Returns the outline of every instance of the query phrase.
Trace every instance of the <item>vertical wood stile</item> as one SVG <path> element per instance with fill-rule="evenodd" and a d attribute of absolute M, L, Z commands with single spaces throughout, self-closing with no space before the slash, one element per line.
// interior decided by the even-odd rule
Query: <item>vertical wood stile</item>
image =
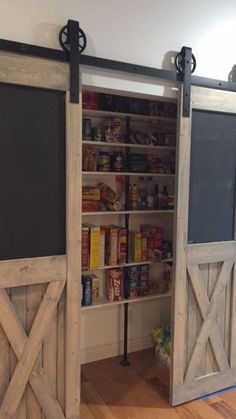
<path fill-rule="evenodd" d="M 208 342 L 206 346 L 206 349 L 204 354 L 200 363 L 200 367 L 199 367 L 197 376 L 199 377 L 205 375 L 206 367 L 206 361 L 207 345 L 210 343 Z M 200 269 L 201 273 L 206 289 L 208 289 L 208 273 L 209 265 L 207 264 L 202 264 L 201 266 L 200 264 Z M 198 306 L 198 304 L 196 308 L 197 321 L 198 327 L 198 331 L 197 335 L 199 334 L 202 326 L 203 322 L 202 316 Z"/>
<path fill-rule="evenodd" d="M 176 153 L 177 163 L 176 199 L 177 205 L 175 216 L 175 235 L 174 239 L 175 247 L 175 269 L 174 294 L 172 312 L 172 349 L 172 367 L 170 389 L 171 387 L 170 399 L 171 403 L 175 403 L 175 395 L 173 390 L 178 385 L 183 383 L 186 361 L 186 347 L 185 343 L 187 338 L 186 333 L 186 308 L 187 302 L 186 283 L 187 279 L 186 264 L 186 252 L 188 225 L 188 208 L 189 186 L 190 155 L 191 143 L 191 118 L 186 118 L 182 117 L 183 88 L 179 86 L 179 97 L 178 118 L 179 122 L 178 133 L 178 141 Z"/>
<path fill-rule="evenodd" d="M 41 285 L 36 285 L 27 287 L 27 319 L 26 317 L 27 329 L 26 327 L 27 334 L 29 334 L 40 303 L 41 303 Z M 27 407 L 27 415 L 32 419 L 41 419 L 42 411 L 32 389 L 28 383 L 26 391 Z M 36 362 L 42 366 L 42 351 Z"/>
<path fill-rule="evenodd" d="M 236 332 L 235 334 L 236 328 L 236 252 L 235 253 L 235 259 L 234 263 L 232 280 L 231 297 L 231 311 L 230 332 L 230 367 L 232 368 L 236 368 Z M 236 246 L 235 245 L 235 249 L 236 251 Z"/>
<path fill-rule="evenodd" d="M 11 296 L 11 301 L 14 306 L 15 311 L 20 320 L 23 327 L 26 331 L 26 287 L 21 287 L 19 288 L 12 288 L 10 292 Z M 18 419 L 25 419 L 27 418 L 26 413 L 26 390 L 23 395 L 16 413 L 15 418 Z M 11 348 L 10 353 L 10 375 L 12 376 L 13 373 L 17 363 L 17 358 L 13 350 Z"/>
<path fill-rule="evenodd" d="M 66 369 L 65 392 L 65 405 L 66 419 L 79 419 L 80 395 L 80 300 L 81 302 L 80 293 L 81 249 L 81 181 L 82 169 L 81 165 L 82 129 L 82 96 L 80 93 L 80 104 L 73 104 L 69 102 L 69 92 L 67 92 L 66 99 L 66 154 L 67 174 L 66 189 L 67 193 L 66 202 L 66 209 L 67 255 L 67 273 L 66 296 Z"/>
<path fill-rule="evenodd" d="M 48 326 L 48 330 L 43 343 L 43 365 L 47 375 L 53 395 L 56 397 L 57 395 L 57 344 L 60 342 L 57 342 L 57 309 L 53 314 L 50 324 Z M 44 416 L 41 417 L 44 419 Z"/>
<path fill-rule="evenodd" d="M 57 398 L 63 412 L 65 411 L 65 292 L 63 292 L 58 305 L 57 322 Z"/>
<path fill-rule="evenodd" d="M 10 351 L 11 351 L 10 347 L 9 342 L 2 328 L 2 326 L 0 326 L 0 402 L 1 404 L 3 399 L 9 383 L 10 377 Z M 10 296 L 10 290 L 5 289 L 7 290 L 6 291 Z"/>

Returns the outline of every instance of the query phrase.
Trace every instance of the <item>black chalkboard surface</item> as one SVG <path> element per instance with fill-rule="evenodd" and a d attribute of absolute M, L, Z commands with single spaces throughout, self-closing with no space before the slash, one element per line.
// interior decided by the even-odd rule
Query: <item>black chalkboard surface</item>
<path fill-rule="evenodd" d="M 192 119 L 192 128 L 191 151 L 190 175 L 189 217 L 188 238 L 188 243 L 203 243 L 233 240 L 234 222 L 235 192 L 236 145 L 236 115 L 193 110 Z"/>
<path fill-rule="evenodd" d="M 64 94 L 61 92 L 10 85 L 0 85 L 0 260 L 63 254 L 65 253 L 65 105 Z"/>

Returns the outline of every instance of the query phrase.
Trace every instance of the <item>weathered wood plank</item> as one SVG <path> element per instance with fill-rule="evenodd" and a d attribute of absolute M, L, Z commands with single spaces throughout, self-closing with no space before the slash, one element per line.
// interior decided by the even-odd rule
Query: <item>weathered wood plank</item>
<path fill-rule="evenodd" d="M 65 323 L 66 325 L 65 318 L 65 293 L 63 292 L 58 305 L 57 322 L 57 393 L 58 401 L 60 405 L 63 412 L 65 411 Z"/>
<path fill-rule="evenodd" d="M 192 86 L 191 89 L 192 107 L 194 108 L 211 111 L 226 112 L 232 113 L 236 113 L 235 102 L 235 92 L 222 91 L 215 89 L 207 88 Z"/>
<path fill-rule="evenodd" d="M 69 100 L 69 92 L 67 92 L 66 101 L 67 114 L 66 119 L 67 132 L 66 144 L 67 154 L 66 158 L 67 164 L 67 181 L 66 185 L 67 191 L 66 209 L 67 219 L 67 273 L 66 296 L 66 355 L 65 404 L 66 418 L 71 419 L 75 419 L 79 418 L 80 395 L 80 305 L 81 300 L 80 293 L 81 271 L 81 181 L 81 176 L 82 166 L 81 162 L 82 142 L 82 127 L 80 122 L 82 119 L 82 98 L 80 93 L 80 104 L 71 104 Z"/>
<path fill-rule="evenodd" d="M 31 328 L 38 310 L 40 304 L 42 299 L 41 290 L 41 285 L 34 285 L 32 286 L 28 286 L 27 289 L 27 335 L 29 335 Z M 42 413 L 40 406 L 36 397 L 30 385 L 28 384 L 26 389 L 27 399 L 27 414 L 30 418 L 35 419 L 41 419 Z M 33 371 L 38 371 L 41 366 L 42 369 L 42 352 L 40 349 Z M 27 342 L 25 340 L 24 344 Z M 23 352 L 23 346 L 22 350 Z M 23 338 L 22 341 L 23 343 Z"/>
<path fill-rule="evenodd" d="M 210 263 L 209 266 L 208 287 L 208 299 L 210 300 L 212 296 L 214 289 L 218 276 L 218 264 L 216 263 Z M 208 374 L 217 371 L 217 368 L 213 351 L 212 347 L 211 342 L 207 342 L 206 355 L 206 374 Z"/>
<path fill-rule="evenodd" d="M 177 168 L 176 197 L 177 206 L 175 214 L 174 233 L 174 241 L 175 245 L 174 252 L 174 264 L 175 278 L 173 290 L 172 323 L 172 342 L 171 379 L 170 403 L 173 399 L 173 392 L 178 385 L 183 383 L 186 360 L 186 330 L 187 292 L 186 250 L 188 223 L 188 208 L 189 186 L 190 153 L 191 139 L 191 119 L 182 117 L 182 95 L 183 91 L 181 86 L 180 91 L 180 98 L 178 110 L 178 115 L 179 125 L 177 138 L 178 138 L 176 158 L 178 163 Z"/>
<path fill-rule="evenodd" d="M 195 244 L 187 245 L 187 264 L 190 265 L 221 262 L 230 260 L 234 260 L 236 248 L 235 242 L 221 242 L 217 243 Z"/>
<path fill-rule="evenodd" d="M 21 323 L 23 328 L 26 329 L 26 289 L 25 287 L 22 287 L 18 288 L 14 288 L 10 290 L 11 300 L 12 303 L 14 307 L 14 309 Z M 26 391 L 25 391 L 19 404 L 15 417 L 17 419 L 25 419 L 27 418 L 26 407 L 27 407 L 26 402 Z M 12 376 L 14 372 L 15 368 L 17 364 L 17 358 L 13 350 L 14 349 L 11 349 L 10 354 L 10 376 Z"/>
<path fill-rule="evenodd" d="M 0 261 L 0 288 L 7 288 L 37 284 L 47 283 L 55 281 L 65 281 L 66 277 L 66 258 L 63 254 L 62 256 L 54 256 L 34 258 L 21 259 L 8 261 Z"/>
<path fill-rule="evenodd" d="M 1 52 L 0 57 L 1 61 L 0 78 L 0 82 L 5 83 L 11 83 L 19 85 L 39 87 L 66 91 L 69 87 L 69 65 L 66 63 L 59 62 L 55 60 L 40 59 L 22 55 L 18 55 L 2 51 Z"/>
<path fill-rule="evenodd" d="M 50 284 L 49 285 L 47 291 L 38 311 L 26 344 L 23 351 L 5 395 L 2 403 L 1 410 L 2 419 L 6 419 L 15 413 L 21 398 L 40 349 L 46 330 L 46 328 L 50 321 L 59 299 L 65 283 L 59 282 L 55 282 Z M 10 315 L 9 311 L 7 311 L 6 315 Z"/>

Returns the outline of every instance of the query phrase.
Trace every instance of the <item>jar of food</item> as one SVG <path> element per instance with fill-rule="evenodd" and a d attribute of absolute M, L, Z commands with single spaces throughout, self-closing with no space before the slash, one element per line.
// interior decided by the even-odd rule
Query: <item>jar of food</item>
<path fill-rule="evenodd" d="M 123 172 L 124 170 L 124 156 L 122 152 L 115 152 L 113 156 L 113 170 L 116 172 Z"/>
<path fill-rule="evenodd" d="M 111 168 L 110 154 L 109 153 L 104 151 L 100 151 L 99 153 L 98 164 L 98 171 L 103 172 L 110 172 Z"/>

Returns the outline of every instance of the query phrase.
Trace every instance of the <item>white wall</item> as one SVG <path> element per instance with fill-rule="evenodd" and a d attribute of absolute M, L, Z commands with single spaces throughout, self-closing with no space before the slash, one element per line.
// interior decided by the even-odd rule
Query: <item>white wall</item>
<path fill-rule="evenodd" d="M 170 51 L 179 51 L 183 45 L 191 46 L 197 59 L 197 69 L 195 74 L 226 80 L 231 69 L 236 60 L 235 38 L 236 26 L 236 0 L 185 0 L 179 1 L 171 0 L 22 0 L 0 0 L 1 15 L 0 26 L 0 37 L 13 40 L 36 44 L 50 47 L 59 48 L 57 35 L 60 27 L 66 23 L 68 18 L 79 20 L 87 35 L 88 41 L 88 47 L 86 53 L 98 56 L 157 67 L 170 68 Z"/>

